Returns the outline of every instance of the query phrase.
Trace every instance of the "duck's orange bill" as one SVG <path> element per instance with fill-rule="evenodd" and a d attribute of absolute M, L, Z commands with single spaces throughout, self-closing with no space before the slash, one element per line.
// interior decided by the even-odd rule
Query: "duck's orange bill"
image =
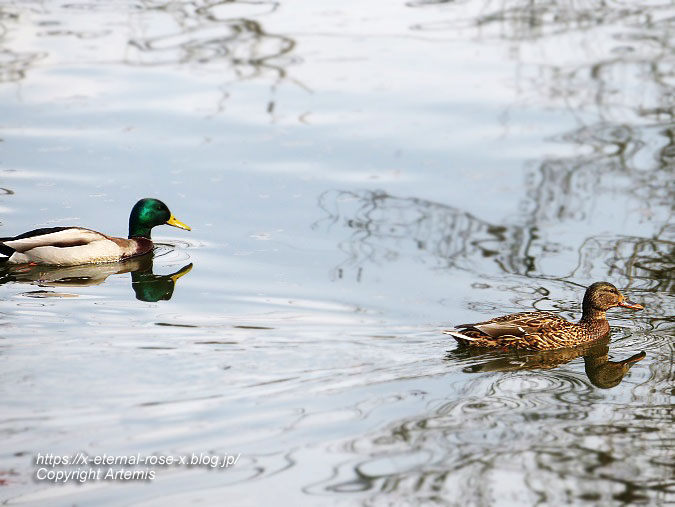
<path fill-rule="evenodd" d="M 619 306 L 628 308 L 636 310 L 641 310 L 645 308 L 642 305 L 625 300 L 621 302 L 620 301 Z"/>

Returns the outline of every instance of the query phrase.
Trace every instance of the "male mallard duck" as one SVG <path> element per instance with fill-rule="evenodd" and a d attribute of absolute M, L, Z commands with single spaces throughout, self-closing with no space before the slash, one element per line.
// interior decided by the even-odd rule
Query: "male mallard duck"
<path fill-rule="evenodd" d="M 0 253 L 8 256 L 8 262 L 14 264 L 28 263 L 67 266 L 95 263 L 115 262 L 131 257 L 142 255 L 152 251 L 151 230 L 155 226 L 165 224 L 191 231 L 190 227 L 176 219 L 165 204 L 158 199 L 146 198 L 138 201 L 131 210 L 129 221 L 129 239 L 108 236 L 99 232 L 79 227 L 57 227 L 36 229 L 11 238 L 0 238 Z"/>
<path fill-rule="evenodd" d="M 473 324 L 463 324 L 454 329 L 444 330 L 443 333 L 452 335 L 462 346 L 510 348 L 546 350 L 577 346 L 604 337 L 611 330 L 606 319 L 606 310 L 619 306 L 639 310 L 644 308 L 640 305 L 629 301 L 611 284 L 606 282 L 596 282 L 587 289 L 582 304 L 583 315 L 578 323 L 573 323 L 548 312 L 527 312 L 512 314 Z"/>

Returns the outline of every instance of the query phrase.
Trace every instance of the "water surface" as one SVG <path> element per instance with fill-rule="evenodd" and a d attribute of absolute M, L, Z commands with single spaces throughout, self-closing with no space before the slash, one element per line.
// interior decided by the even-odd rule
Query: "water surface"
<path fill-rule="evenodd" d="M 675 501 L 673 470 L 674 157 L 673 88 L 673 8 L 670 2 L 630 3 L 443 1 L 380 2 L 96 1 L 0 1 L 0 236 L 10 236 L 36 227 L 78 225 L 125 236 L 129 209 L 139 197 L 159 196 L 193 232 L 158 227 L 155 259 L 95 268 L 5 270 L 0 279 L 1 412 L 0 497 L 7 505 L 164 505 L 168 503 L 322 505 L 666 505 Z M 647 308 L 639 313 L 612 311 L 613 339 L 594 348 L 551 355 L 461 352 L 440 330 L 447 325 L 536 308 L 578 319 L 583 288 L 598 279 L 610 281 Z M 155 480 L 54 485 L 34 480 L 36 453 L 66 454 L 242 454 L 232 468 L 158 467 Z M 640 355 L 627 373 L 615 363 Z"/>

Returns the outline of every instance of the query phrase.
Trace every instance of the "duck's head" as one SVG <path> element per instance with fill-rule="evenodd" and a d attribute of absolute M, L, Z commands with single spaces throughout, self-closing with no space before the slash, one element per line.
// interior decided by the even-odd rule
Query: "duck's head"
<path fill-rule="evenodd" d="M 638 310 L 644 309 L 642 305 L 628 301 L 619 291 L 615 286 L 607 282 L 597 282 L 589 286 L 584 296 L 583 305 L 584 312 L 589 311 L 596 311 L 605 312 L 611 308 L 618 306 Z"/>
<path fill-rule="evenodd" d="M 152 198 L 145 198 L 138 201 L 131 210 L 129 222 L 129 238 L 136 237 L 150 238 L 152 228 L 156 226 L 165 224 L 191 231 L 190 227 L 175 218 L 166 205 L 162 201 Z"/>

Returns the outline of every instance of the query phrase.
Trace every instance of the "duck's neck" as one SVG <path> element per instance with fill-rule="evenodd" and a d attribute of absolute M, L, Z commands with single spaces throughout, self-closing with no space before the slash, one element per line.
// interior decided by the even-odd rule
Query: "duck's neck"
<path fill-rule="evenodd" d="M 579 323 L 590 323 L 596 321 L 606 321 L 606 311 L 599 310 L 592 308 L 584 308 L 582 316 Z"/>
<path fill-rule="evenodd" d="M 137 217 L 131 216 L 129 223 L 129 238 L 144 238 L 151 239 L 151 227 L 141 224 Z"/>
<path fill-rule="evenodd" d="M 589 304 L 583 304 L 583 312 L 579 324 L 588 328 L 591 333 L 599 335 L 603 335 L 609 331 L 609 324 L 606 318 L 606 311 L 600 310 L 593 307 Z"/>

